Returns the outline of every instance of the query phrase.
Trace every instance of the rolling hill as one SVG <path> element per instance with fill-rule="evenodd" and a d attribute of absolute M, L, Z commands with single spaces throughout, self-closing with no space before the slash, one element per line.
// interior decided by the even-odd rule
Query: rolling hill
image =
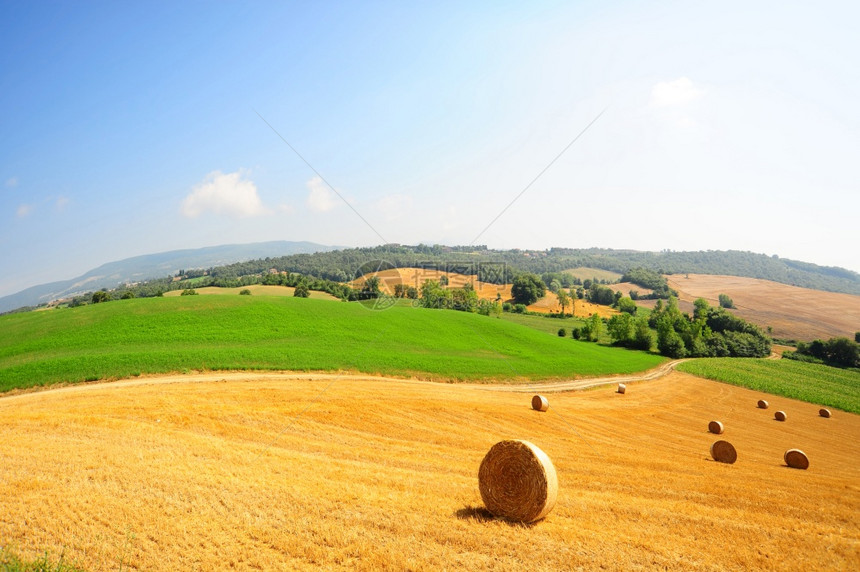
<path fill-rule="evenodd" d="M 105 288 L 114 288 L 118 285 L 172 275 L 181 269 L 204 268 L 226 265 L 247 260 L 283 256 L 289 254 L 322 252 L 335 248 L 308 242 L 273 241 L 262 243 L 225 245 L 194 249 L 179 250 L 139 256 L 105 264 L 76 278 L 35 286 L 14 294 L 0 297 L 0 313 L 28 306 L 35 306 L 55 300 Z"/>

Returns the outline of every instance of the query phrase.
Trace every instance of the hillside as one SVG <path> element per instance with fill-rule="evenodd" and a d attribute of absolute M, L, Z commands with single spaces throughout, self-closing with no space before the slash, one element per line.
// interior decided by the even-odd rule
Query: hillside
<path fill-rule="evenodd" d="M 0 538 L 33 557 L 45 550 L 93 570 L 213 570 L 217 569 L 324 570 L 851 570 L 856 565 L 860 470 L 856 460 L 860 416 L 836 412 L 830 420 L 818 417 L 818 407 L 676 373 L 656 381 L 629 385 L 623 397 L 610 388 L 550 395 L 547 413 L 532 411 L 530 394 L 485 391 L 481 388 L 344 375 L 247 373 L 180 376 L 81 386 L 0 398 L 0 425 L 3 429 L 3 461 L 0 465 Z M 482 458 L 493 444 L 509 437 L 531 440 L 553 460 L 559 479 L 558 505 L 545 519 L 528 527 L 494 519 L 483 508 L 476 477 Z M 736 446 L 739 460 L 732 466 L 711 461 L 708 446 L 720 437 Z M 806 472 L 785 468 L 782 453 L 792 446 L 804 450 L 812 463 Z M 709 420 L 722 420 L 727 432 L 719 437 L 706 432 Z M 788 413 L 785 424 L 772 420 L 776 408 Z M 772 403 L 769 411 L 754 407 L 763 396 Z"/>
<path fill-rule="evenodd" d="M 571 378 L 648 370 L 665 360 L 660 356 L 560 338 L 509 321 L 463 312 L 397 306 L 374 312 L 357 303 L 277 296 L 211 295 L 134 299 L 42 312 L 30 312 L 0 316 L 0 391 L 60 382 L 105 379 L 170 371 L 256 369 L 337 371 L 355 371 L 448 380 Z"/>
<path fill-rule="evenodd" d="M 770 326 L 774 337 L 809 341 L 817 338 L 846 337 L 853 339 L 855 332 L 860 331 L 860 296 L 801 288 L 764 280 L 740 277 L 690 274 L 689 276 L 669 276 L 669 286 L 678 291 L 681 306 L 684 311 L 692 312 L 692 302 L 699 297 L 705 298 L 711 305 L 718 306 L 718 295 L 724 293 L 731 297 L 736 307 L 732 312 L 749 321 L 766 328 Z"/>
<path fill-rule="evenodd" d="M 306 242 L 275 241 L 262 243 L 225 245 L 194 249 L 187 249 L 139 256 L 105 264 L 76 278 L 35 286 L 14 294 L 0 297 L 0 313 L 27 306 L 35 306 L 55 300 L 105 288 L 114 288 L 118 285 L 173 275 L 181 269 L 204 268 L 226 265 L 242 261 L 299 253 L 310 253 L 331 250 L 332 247 Z"/>

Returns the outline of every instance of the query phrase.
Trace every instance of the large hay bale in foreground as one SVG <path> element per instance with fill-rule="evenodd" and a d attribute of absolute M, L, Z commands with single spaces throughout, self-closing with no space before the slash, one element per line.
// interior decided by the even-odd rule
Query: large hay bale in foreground
<path fill-rule="evenodd" d="M 826 418 L 830 418 L 831 414 L 830 410 L 826 408 L 823 408 L 819 410 L 819 415 L 822 417 Z"/>
<path fill-rule="evenodd" d="M 714 460 L 722 463 L 733 464 L 737 459 L 737 454 L 735 448 L 729 442 L 722 440 L 718 440 L 711 445 L 710 450 L 711 455 Z"/>
<path fill-rule="evenodd" d="M 717 434 L 722 434 L 724 430 L 723 424 L 718 421 L 711 421 L 708 426 L 708 430 L 712 433 Z"/>
<path fill-rule="evenodd" d="M 776 411 L 774 415 L 774 417 L 777 421 L 781 421 L 782 422 L 786 421 L 787 417 L 786 413 L 783 411 Z"/>
<path fill-rule="evenodd" d="M 766 409 L 769 407 L 769 403 L 765 400 L 759 400 L 757 403 L 758 408 L 762 409 Z"/>
<path fill-rule="evenodd" d="M 626 390 L 626 385 L 621 383 L 618 384 L 617 393 L 621 394 L 625 394 Z"/>
<path fill-rule="evenodd" d="M 784 454 L 784 462 L 790 467 L 805 470 L 809 467 L 809 462 L 808 458 L 804 452 L 798 449 L 789 449 Z"/>
<path fill-rule="evenodd" d="M 528 441 L 520 440 L 505 440 L 495 444 L 484 457 L 479 470 L 479 487 L 482 499 L 486 507 L 493 515 L 520 522 L 533 522 L 546 516 L 556 504 L 558 486 L 556 470 L 548 456 L 540 449 Z"/>
<path fill-rule="evenodd" d="M 532 399 L 532 408 L 537 411 L 545 412 L 548 408 L 548 400 L 543 396 L 539 395 L 535 395 Z"/>

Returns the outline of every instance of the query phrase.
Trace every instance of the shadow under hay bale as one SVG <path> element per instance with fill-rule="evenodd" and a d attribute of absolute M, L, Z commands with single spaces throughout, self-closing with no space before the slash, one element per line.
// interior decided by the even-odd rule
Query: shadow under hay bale
<path fill-rule="evenodd" d="M 617 389 L 617 393 L 621 394 L 625 394 L 626 392 L 626 385 L 624 384 L 619 383 Z"/>
<path fill-rule="evenodd" d="M 761 409 L 768 409 L 769 405 L 769 403 L 765 400 L 759 400 L 757 403 L 757 407 Z"/>
<path fill-rule="evenodd" d="M 534 522 L 546 516 L 556 504 L 558 488 L 557 475 L 554 466 L 548 456 L 540 449 L 528 441 L 518 440 L 505 440 L 495 444 L 484 457 L 479 469 L 479 486 L 481 497 L 488 511 L 495 516 L 518 522 Z"/>
<path fill-rule="evenodd" d="M 718 440 L 711 445 L 710 450 L 710 454 L 715 461 L 728 464 L 732 464 L 736 462 L 737 458 L 736 450 L 732 444 L 723 440 Z"/>
<path fill-rule="evenodd" d="M 535 395 L 532 399 L 532 407 L 534 410 L 543 412 L 547 411 L 549 405 L 547 399 L 543 396 L 539 395 Z"/>
<path fill-rule="evenodd" d="M 775 420 L 783 422 L 786 421 L 787 417 L 786 413 L 783 411 L 776 411 L 774 415 Z"/>
<path fill-rule="evenodd" d="M 809 467 L 809 460 L 805 453 L 798 449 L 789 449 L 784 454 L 784 460 L 787 466 L 798 469 L 805 470 Z"/>
<path fill-rule="evenodd" d="M 822 417 L 826 418 L 830 418 L 831 416 L 831 412 L 828 408 L 823 408 L 819 410 L 819 415 Z"/>
<path fill-rule="evenodd" d="M 724 430 L 723 424 L 718 421 L 710 421 L 708 427 L 709 432 L 715 434 L 722 434 Z"/>

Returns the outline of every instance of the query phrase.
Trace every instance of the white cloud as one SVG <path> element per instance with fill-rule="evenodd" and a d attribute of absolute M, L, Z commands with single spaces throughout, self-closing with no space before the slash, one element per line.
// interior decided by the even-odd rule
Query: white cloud
<path fill-rule="evenodd" d="M 686 77 L 682 77 L 675 80 L 657 83 L 652 87 L 651 94 L 650 105 L 654 107 L 677 107 L 685 105 L 698 99 L 706 92 L 703 89 L 696 87 L 690 79 Z"/>
<path fill-rule="evenodd" d="M 287 203 L 282 203 L 277 206 L 276 209 L 278 212 L 287 215 L 289 215 L 295 212 L 295 210 L 293 206 Z"/>
<path fill-rule="evenodd" d="M 219 171 L 210 172 L 204 180 L 193 188 L 191 193 L 183 201 L 181 211 L 184 216 L 194 218 L 207 211 L 238 217 L 250 217 L 263 215 L 269 212 L 264 206 L 258 194 L 256 185 L 251 180 L 242 180 L 242 176 L 246 174 L 242 169 L 235 172 L 225 174 Z"/>
<path fill-rule="evenodd" d="M 11 177 L 5 181 L 5 186 L 8 188 L 13 188 L 17 187 L 19 182 L 18 178 L 13 176 L 14 177 Z"/>
<path fill-rule="evenodd" d="M 310 191 L 306 203 L 311 210 L 317 212 L 327 212 L 339 206 L 339 200 L 335 194 L 330 191 L 320 177 L 314 177 L 306 183 Z"/>
<path fill-rule="evenodd" d="M 24 218 L 30 215 L 34 209 L 34 205 L 22 204 L 17 208 L 16 215 L 19 218 Z"/>
<path fill-rule="evenodd" d="M 59 196 L 55 202 L 55 206 L 56 210 L 61 211 L 65 210 L 65 209 L 71 201 L 67 197 L 63 196 Z"/>

